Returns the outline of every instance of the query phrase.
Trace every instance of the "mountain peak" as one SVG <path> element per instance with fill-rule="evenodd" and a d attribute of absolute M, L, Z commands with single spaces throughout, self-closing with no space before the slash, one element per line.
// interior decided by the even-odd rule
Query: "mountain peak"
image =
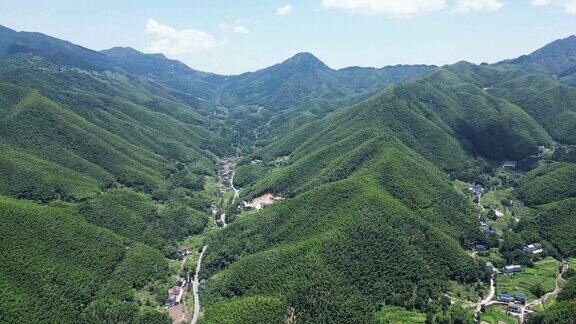
<path fill-rule="evenodd" d="M 138 51 L 133 48 L 129 47 L 112 47 L 112 48 L 105 50 L 101 50 L 102 53 L 106 53 L 108 55 L 127 54 L 144 54 Z"/>
<path fill-rule="evenodd" d="M 296 66 L 301 69 L 313 70 L 320 69 L 330 69 L 328 66 L 311 53 L 306 52 L 302 52 L 295 55 L 289 59 L 283 62 L 282 64 L 288 64 Z"/>

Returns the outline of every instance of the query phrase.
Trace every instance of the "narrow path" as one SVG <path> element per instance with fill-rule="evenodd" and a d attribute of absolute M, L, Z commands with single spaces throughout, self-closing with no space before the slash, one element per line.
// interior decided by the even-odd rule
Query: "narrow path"
<path fill-rule="evenodd" d="M 481 301 L 477 304 L 475 312 L 476 313 L 478 314 L 480 312 L 482 305 L 487 305 L 491 302 L 494 297 L 496 292 L 494 276 L 494 272 L 490 278 L 490 290 L 488 295 Z"/>
<path fill-rule="evenodd" d="M 200 307 L 201 307 L 200 303 L 199 290 L 199 275 L 201 267 L 201 263 L 205 252 L 208 246 L 209 245 L 205 245 L 202 249 L 201 253 L 199 255 L 197 262 L 196 269 L 193 281 L 194 308 L 194 311 L 193 316 L 191 322 L 192 324 L 196 324 L 198 320 L 200 312 Z"/>
<path fill-rule="evenodd" d="M 562 278 L 563 274 L 568 270 L 568 266 L 566 262 L 562 259 L 562 269 L 558 274 L 555 280 L 555 289 L 551 292 L 547 293 L 540 298 L 533 301 L 529 303 L 524 307 L 530 310 L 533 306 L 540 305 L 544 306 L 545 303 L 548 298 L 555 294 L 559 293 L 561 289 L 560 284 L 563 279 Z"/>
<path fill-rule="evenodd" d="M 201 270 L 202 262 L 205 253 L 209 245 L 205 245 L 199 255 L 197 262 L 195 273 L 193 280 L 194 309 L 193 318 L 192 316 L 191 324 L 196 324 L 199 318 L 201 306 L 199 292 L 200 287 L 199 276 Z M 234 180 L 235 170 L 233 170 L 229 180 L 229 184 L 230 188 L 234 190 L 234 200 L 238 199 L 240 190 L 234 187 Z M 231 169 L 235 169 L 237 157 L 234 157 L 231 163 L 227 161 L 222 167 L 224 171 L 223 174 L 226 174 Z M 219 219 L 222 223 L 221 230 L 227 226 L 226 219 L 226 214 L 222 213 Z M 217 208 L 213 212 L 215 215 L 217 212 Z"/>

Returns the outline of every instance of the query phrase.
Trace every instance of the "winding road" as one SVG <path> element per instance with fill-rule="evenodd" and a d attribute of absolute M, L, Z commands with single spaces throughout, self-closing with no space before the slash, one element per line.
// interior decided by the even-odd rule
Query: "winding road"
<path fill-rule="evenodd" d="M 194 308 L 193 318 L 192 316 L 191 324 L 196 324 L 199 318 L 201 306 L 200 301 L 199 292 L 200 284 L 199 279 L 199 275 L 201 270 L 201 266 L 204 255 L 209 245 L 205 245 L 199 255 L 196 266 L 196 269 L 193 281 Z M 238 199 L 240 190 L 234 187 L 233 179 L 234 181 L 235 169 L 230 178 L 230 186 L 234 192 L 234 200 Z M 225 213 L 220 216 L 220 220 L 222 221 L 222 227 L 220 228 L 225 228 L 227 226 L 226 219 L 226 215 Z M 235 168 L 236 164 L 235 162 L 226 166 L 225 168 Z"/>
<path fill-rule="evenodd" d="M 194 308 L 194 311 L 193 316 L 191 322 L 192 324 L 196 324 L 198 320 L 200 312 L 200 307 L 201 307 L 200 303 L 199 290 L 199 275 L 201 267 L 201 263 L 205 252 L 208 246 L 209 245 L 205 245 L 202 249 L 201 253 L 199 255 L 197 262 L 196 269 L 193 281 Z"/>

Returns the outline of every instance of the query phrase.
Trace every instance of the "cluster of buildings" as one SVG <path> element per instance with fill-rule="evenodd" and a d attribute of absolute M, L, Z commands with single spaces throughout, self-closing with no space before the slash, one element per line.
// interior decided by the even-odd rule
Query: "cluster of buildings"
<path fill-rule="evenodd" d="M 504 292 L 497 296 L 497 300 L 504 303 L 508 303 L 506 307 L 506 314 L 516 316 L 521 316 L 523 310 L 521 305 L 525 304 L 527 300 L 525 294 L 520 292 L 516 293 L 513 296 L 506 292 Z"/>
<path fill-rule="evenodd" d="M 503 292 L 497 296 L 498 301 L 509 303 L 514 302 L 522 304 L 526 304 L 526 296 L 524 293 L 518 292 L 513 295 L 510 294 L 506 292 Z"/>
<path fill-rule="evenodd" d="M 168 297 L 165 302 L 165 307 L 170 308 L 182 302 L 182 300 L 184 297 L 186 289 L 192 290 L 192 282 L 190 279 L 190 273 L 187 271 L 182 271 L 179 276 L 176 280 L 175 284 L 168 289 Z M 184 257 L 190 253 L 188 249 L 184 248 L 179 248 L 177 251 L 180 257 Z"/>
<path fill-rule="evenodd" d="M 544 251 L 541 243 L 532 243 L 534 244 L 530 244 L 523 247 L 523 251 L 527 253 L 532 253 L 530 254 L 536 255 L 541 253 Z"/>

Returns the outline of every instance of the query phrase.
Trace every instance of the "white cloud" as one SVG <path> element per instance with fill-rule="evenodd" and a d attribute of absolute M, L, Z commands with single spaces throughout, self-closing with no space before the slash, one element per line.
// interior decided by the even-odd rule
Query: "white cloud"
<path fill-rule="evenodd" d="M 236 33 L 245 34 L 249 34 L 250 32 L 250 31 L 247 27 L 240 25 L 233 27 L 233 31 Z"/>
<path fill-rule="evenodd" d="M 231 29 L 232 32 L 237 33 L 243 34 L 247 34 L 251 33 L 251 30 L 246 26 L 250 25 L 254 25 L 259 24 L 259 20 L 249 19 L 238 19 L 235 21 L 230 23 L 226 22 L 222 22 L 219 24 L 219 28 L 225 30 Z"/>
<path fill-rule="evenodd" d="M 534 6 L 541 6 L 550 4 L 554 0 L 531 0 L 531 4 Z"/>
<path fill-rule="evenodd" d="M 576 1 L 571 1 L 573 2 L 566 3 L 564 7 L 565 12 L 574 15 L 576 15 Z"/>
<path fill-rule="evenodd" d="M 500 10 L 503 6 L 502 2 L 498 0 L 457 0 L 453 9 L 453 12 L 460 13 L 467 13 L 475 11 L 487 11 L 492 12 Z M 532 0 L 535 1 L 547 1 L 545 0 Z"/>
<path fill-rule="evenodd" d="M 283 16 L 287 15 L 291 12 L 293 8 L 290 4 L 287 4 L 283 6 L 276 9 L 277 15 Z"/>
<path fill-rule="evenodd" d="M 541 6 L 554 5 L 560 7 L 562 7 L 564 11 L 565 12 L 569 14 L 576 15 L 576 0 L 531 0 L 531 4 L 534 6 Z"/>
<path fill-rule="evenodd" d="M 217 45 L 217 40 L 210 34 L 203 31 L 192 29 L 184 29 L 178 30 L 170 26 L 162 24 L 153 19 L 149 19 L 147 23 L 146 30 L 148 34 L 153 36 L 158 39 L 150 44 L 147 50 L 156 53 L 163 53 L 169 55 L 179 55 L 197 52 L 211 48 Z"/>
<path fill-rule="evenodd" d="M 440 10 L 444 8 L 446 4 L 446 0 L 322 0 L 322 6 L 327 9 L 337 9 L 370 14 L 406 15 L 410 15 L 425 12 Z"/>

